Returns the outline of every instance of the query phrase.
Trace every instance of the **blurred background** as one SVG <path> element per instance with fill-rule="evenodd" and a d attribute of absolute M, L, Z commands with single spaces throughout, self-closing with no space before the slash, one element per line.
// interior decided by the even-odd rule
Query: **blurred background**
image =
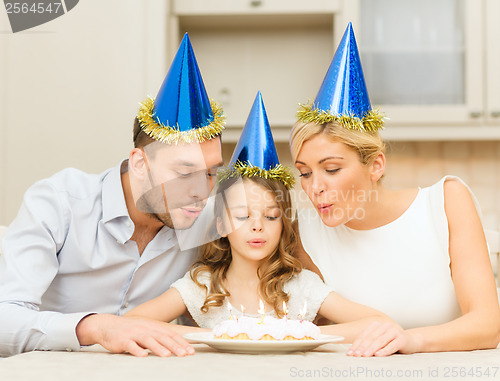
<path fill-rule="evenodd" d="M 372 105 L 380 108 L 390 118 L 383 133 L 388 145 L 388 167 L 384 182 L 394 188 L 431 185 L 447 173 L 459 176 L 470 185 L 481 204 L 485 228 L 500 229 L 500 25 L 497 21 L 500 10 L 500 0 L 94 0 L 83 0 L 67 14 L 43 25 L 13 34 L 4 8 L 0 8 L 0 224 L 8 225 L 16 215 L 24 192 L 31 184 L 66 167 L 74 167 L 97 174 L 127 157 L 132 146 L 132 123 L 140 102 L 148 95 L 156 96 L 184 33 L 189 33 L 209 95 L 223 105 L 227 118 L 227 129 L 223 135 L 225 160 L 229 159 L 257 91 L 262 92 L 281 161 L 290 165 L 288 138 L 298 104 L 314 98 L 348 22 L 353 23 Z"/>

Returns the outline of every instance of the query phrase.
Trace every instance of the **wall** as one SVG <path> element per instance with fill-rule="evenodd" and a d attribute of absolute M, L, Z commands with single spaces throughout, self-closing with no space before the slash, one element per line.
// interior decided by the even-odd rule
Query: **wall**
<path fill-rule="evenodd" d="M 386 179 L 386 186 L 396 187 L 427 186 L 437 181 L 446 174 L 456 175 L 463 179 L 471 188 L 478 200 L 482 210 L 484 227 L 491 229 L 500 229 L 500 141 L 475 141 L 473 142 L 404 142 L 392 143 L 390 147 L 389 162 Z"/>
<path fill-rule="evenodd" d="M 32 183 L 70 165 L 96 174 L 115 164 L 128 154 L 131 144 L 132 119 L 140 102 L 148 95 L 155 95 L 168 69 L 167 40 L 169 1 L 149 0 L 83 0 L 66 15 L 48 23 L 24 32 L 12 34 L 5 11 L 0 11 L 0 224 L 8 224 L 16 214 L 24 192 Z M 481 203 L 485 226 L 498 229 L 500 225 L 500 141 L 482 142 L 397 142 L 390 145 L 385 183 L 390 187 L 426 186 L 436 182 L 445 174 L 454 174 L 461 177 L 469 184 Z M 287 143 L 278 143 L 278 151 L 283 163 L 291 163 Z M 230 158 L 234 145 L 228 143 L 223 145 L 226 161 Z"/>
<path fill-rule="evenodd" d="M 165 40 L 168 1 L 118 0 L 84 0 L 64 16 L 32 29 L 12 34 L 5 10 L 0 11 L 0 224 L 8 224 L 16 214 L 25 191 L 35 181 L 48 176 L 63 168 L 72 166 L 93 173 L 98 173 L 116 164 L 127 155 L 131 147 L 133 119 L 140 103 L 149 94 L 155 95 L 167 71 Z"/>

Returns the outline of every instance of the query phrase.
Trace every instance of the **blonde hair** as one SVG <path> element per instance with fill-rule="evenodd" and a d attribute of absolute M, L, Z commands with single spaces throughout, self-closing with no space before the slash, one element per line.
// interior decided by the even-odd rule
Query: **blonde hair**
<path fill-rule="evenodd" d="M 292 128 L 290 139 L 290 147 L 293 160 L 295 161 L 304 143 L 305 142 L 322 133 L 332 141 L 339 142 L 344 144 L 358 153 L 361 163 L 365 164 L 369 164 L 376 158 L 379 153 L 385 153 L 385 144 L 380 136 L 379 132 L 370 132 L 353 130 L 343 127 L 339 122 L 332 122 L 321 124 L 313 122 L 305 123 L 298 120 Z"/>
<path fill-rule="evenodd" d="M 281 213 L 281 219 L 283 226 L 279 243 L 277 249 L 258 267 L 259 287 L 260 297 L 267 303 L 272 305 L 278 317 L 282 317 L 284 313 L 282 306 L 283 302 L 288 302 L 289 296 L 284 290 L 284 284 L 301 271 L 302 267 L 300 261 L 293 256 L 297 243 L 297 237 L 292 225 L 292 214 L 291 199 L 289 191 L 284 184 L 278 181 L 256 177 L 243 178 L 247 181 L 252 181 L 273 193 Z M 226 236 L 203 245 L 201 259 L 194 264 L 191 271 L 191 277 L 196 284 L 206 290 L 207 296 L 201 309 L 202 312 L 207 312 L 209 308 L 222 306 L 224 299 L 230 296 L 230 292 L 223 286 L 223 282 L 226 277 L 232 259 L 230 243 Z M 210 284 L 209 288 L 200 282 L 197 278 L 206 272 L 210 273 Z M 233 178 L 224 181 L 218 191 L 226 190 L 237 180 Z M 218 217 L 222 218 L 223 206 L 216 203 L 215 210 Z"/>

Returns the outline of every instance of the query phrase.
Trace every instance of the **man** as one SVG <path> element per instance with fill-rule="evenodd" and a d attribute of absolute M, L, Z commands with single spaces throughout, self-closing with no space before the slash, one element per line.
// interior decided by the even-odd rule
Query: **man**
<path fill-rule="evenodd" d="M 193 225 L 206 203 L 217 168 L 222 165 L 220 134 L 223 128 L 222 110 L 208 99 L 189 39 L 186 34 L 156 100 L 148 99 L 142 106 L 134 123 L 134 147 L 127 160 L 99 175 L 91 175 L 72 169 L 67 169 L 35 184 L 27 192 L 18 215 L 11 225 L 2 241 L 2 254 L 0 258 L 0 355 L 9 355 L 32 350 L 78 350 L 81 345 L 100 344 L 114 353 L 128 352 L 137 356 L 146 356 L 149 350 L 160 356 L 193 354 L 194 350 L 184 339 L 171 331 L 166 323 L 121 317 L 127 310 L 160 294 L 185 273 L 195 258 L 195 249 L 180 250 L 175 229 L 187 229 Z"/>

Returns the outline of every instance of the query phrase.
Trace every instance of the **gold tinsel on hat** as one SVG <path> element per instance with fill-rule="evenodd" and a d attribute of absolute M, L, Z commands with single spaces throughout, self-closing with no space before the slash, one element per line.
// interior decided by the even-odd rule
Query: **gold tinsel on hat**
<path fill-rule="evenodd" d="M 238 161 L 233 165 L 225 170 L 223 170 L 218 172 L 218 181 L 219 183 L 232 177 L 238 176 L 247 177 L 252 177 L 257 176 L 263 178 L 282 182 L 288 189 L 292 189 L 295 182 L 295 178 L 290 169 L 280 164 L 269 170 L 266 170 L 259 167 Z"/>
<path fill-rule="evenodd" d="M 153 118 L 154 102 L 154 98 L 148 97 L 141 105 L 137 117 L 141 125 L 142 130 L 152 138 L 158 141 L 169 144 L 186 143 L 201 143 L 214 138 L 220 134 L 224 128 L 224 123 L 225 117 L 221 106 L 214 101 L 210 99 L 211 109 L 215 119 L 208 125 L 186 131 L 180 131 L 178 127 L 164 125 L 159 123 Z"/>
<path fill-rule="evenodd" d="M 337 122 L 348 129 L 374 133 L 382 129 L 383 129 L 384 119 L 386 119 L 384 114 L 378 111 L 378 109 L 368 111 L 362 118 L 351 115 L 335 115 L 326 111 L 317 108 L 313 108 L 312 102 L 305 105 L 299 103 L 299 109 L 297 112 L 297 116 L 298 120 L 307 123 L 313 122 L 319 124 L 333 122 Z"/>

